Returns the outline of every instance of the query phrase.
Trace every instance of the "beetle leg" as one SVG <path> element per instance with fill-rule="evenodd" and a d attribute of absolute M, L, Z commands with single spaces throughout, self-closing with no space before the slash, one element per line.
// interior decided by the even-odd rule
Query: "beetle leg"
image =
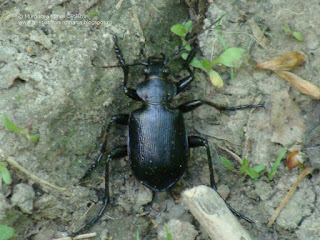
<path fill-rule="evenodd" d="M 86 177 L 90 175 L 91 172 L 95 169 L 97 165 L 101 160 L 106 150 L 107 142 L 107 136 L 109 135 L 110 129 L 112 124 L 115 123 L 122 125 L 128 125 L 129 115 L 130 114 L 119 114 L 111 117 L 111 119 L 108 124 L 103 138 L 103 142 L 99 152 L 99 155 L 97 159 L 90 167 L 86 172 L 82 178 L 80 180 L 81 183 Z"/>
<path fill-rule="evenodd" d="M 192 70 L 191 70 L 189 65 L 190 63 L 194 57 L 195 53 L 195 49 L 193 49 L 188 56 L 188 57 L 184 66 L 186 66 L 185 67 L 189 73 L 189 75 L 178 82 L 176 84 L 177 90 L 177 94 L 181 92 L 187 88 L 194 79 L 194 74 Z"/>
<path fill-rule="evenodd" d="M 190 148 L 194 148 L 198 147 L 203 146 L 206 148 L 208 161 L 210 176 L 210 185 L 220 196 L 220 197 L 222 196 L 218 193 L 216 183 L 215 185 L 214 177 L 213 166 L 210 151 L 209 145 L 207 140 L 198 136 L 188 136 L 188 140 L 189 146 Z M 225 202 L 228 208 L 237 216 L 245 220 L 250 223 L 254 223 L 253 221 L 235 210 L 229 204 Z"/>
<path fill-rule="evenodd" d="M 124 58 L 117 42 L 117 37 L 116 35 L 112 35 L 114 36 L 114 47 L 117 59 L 123 70 L 124 74 L 124 84 L 123 89 L 124 87 L 124 93 L 129 97 L 134 100 L 138 101 L 142 101 L 142 100 L 137 94 L 135 89 L 129 88 L 127 86 L 128 79 L 129 73 L 129 67 L 125 62 Z"/>
<path fill-rule="evenodd" d="M 73 237 L 79 234 L 87 229 L 91 226 L 102 216 L 105 209 L 109 201 L 109 162 L 114 159 L 122 158 L 128 155 L 127 151 L 127 147 L 128 146 L 124 145 L 123 146 L 119 146 L 113 149 L 108 153 L 105 171 L 105 193 L 103 199 L 103 205 L 100 210 L 96 217 L 94 218 L 78 231 L 72 234 L 71 236 Z"/>
<path fill-rule="evenodd" d="M 189 147 L 191 148 L 202 147 L 202 146 L 206 148 L 207 154 L 208 162 L 210 177 L 210 185 L 213 189 L 217 190 L 217 187 L 214 178 L 213 165 L 210 150 L 208 143 L 209 142 L 205 139 L 197 136 L 189 136 L 188 139 Z"/>
<path fill-rule="evenodd" d="M 263 107 L 264 109 L 264 102 L 263 104 L 251 105 L 253 104 L 247 105 L 243 105 L 232 107 L 221 106 L 215 103 L 204 100 L 192 100 L 194 101 L 187 102 L 178 106 L 178 107 L 183 113 L 191 111 L 199 107 L 204 104 L 215 108 L 220 111 L 232 111 L 245 109 L 252 108 L 256 108 Z"/>

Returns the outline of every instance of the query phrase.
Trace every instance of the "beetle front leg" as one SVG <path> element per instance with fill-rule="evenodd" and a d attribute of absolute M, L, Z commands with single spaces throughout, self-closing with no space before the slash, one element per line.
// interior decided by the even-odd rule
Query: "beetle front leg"
<path fill-rule="evenodd" d="M 191 111 L 205 104 L 215 108 L 220 111 L 232 111 L 245 109 L 252 108 L 256 108 L 263 107 L 264 109 L 264 104 L 250 105 L 243 105 L 232 107 L 221 106 L 221 105 L 211 102 L 204 100 L 192 100 L 194 101 L 187 102 L 178 106 L 178 107 L 183 113 Z"/>
<path fill-rule="evenodd" d="M 193 49 L 188 56 L 187 61 L 186 59 L 185 67 L 189 73 L 189 76 L 186 77 L 181 80 L 177 83 L 176 84 L 177 90 L 177 94 L 185 90 L 190 84 L 194 79 L 194 74 L 189 65 L 193 58 L 194 58 L 195 54 L 195 49 Z"/>
<path fill-rule="evenodd" d="M 105 170 L 105 192 L 103 200 L 103 204 L 97 216 L 90 221 L 83 227 L 78 231 L 72 234 L 71 236 L 73 237 L 79 234 L 87 229 L 91 226 L 102 216 L 105 209 L 109 201 L 109 162 L 114 159 L 117 159 L 122 158 L 128 155 L 127 148 L 126 144 L 122 146 L 119 146 L 110 151 L 107 156 L 107 160 Z"/>
<path fill-rule="evenodd" d="M 126 64 L 120 48 L 117 42 L 117 36 L 115 35 L 113 35 L 114 39 L 114 47 L 117 59 L 123 70 L 124 74 L 124 84 L 123 89 L 124 87 L 124 93 L 129 97 L 134 100 L 138 101 L 142 101 L 142 100 L 137 94 L 135 89 L 129 88 L 127 86 L 128 79 L 129 73 L 129 66 L 127 65 Z"/>
<path fill-rule="evenodd" d="M 94 170 L 101 160 L 106 150 L 107 144 L 107 138 L 109 134 L 110 130 L 112 124 L 115 123 L 122 125 L 128 125 L 129 118 L 129 114 L 119 114 L 111 117 L 111 119 L 108 124 L 103 138 L 103 142 L 99 152 L 99 155 L 97 159 L 89 168 L 84 175 L 80 180 L 81 183 L 86 177 L 90 175 L 93 170 Z"/>

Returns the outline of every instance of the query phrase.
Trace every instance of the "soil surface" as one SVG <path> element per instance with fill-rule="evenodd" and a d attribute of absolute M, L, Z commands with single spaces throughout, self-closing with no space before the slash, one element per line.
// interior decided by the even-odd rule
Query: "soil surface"
<path fill-rule="evenodd" d="M 233 69 L 235 78 L 231 79 L 230 68 L 218 65 L 214 67 L 224 80 L 224 87 L 219 89 L 212 85 L 206 74 L 199 69 L 195 69 L 195 78 L 188 90 L 176 96 L 173 102 L 174 106 L 196 99 L 204 99 L 226 106 L 265 103 L 265 108 L 220 112 L 208 106 L 204 106 L 184 115 L 189 134 L 201 136 L 208 139 L 214 161 L 216 182 L 221 193 L 232 207 L 254 221 L 254 226 L 239 218 L 253 239 L 266 240 L 320 240 L 320 209 L 318 201 L 320 190 L 319 164 L 320 154 L 320 102 L 297 91 L 273 72 L 253 70 L 257 63 L 286 52 L 301 51 L 307 55 L 307 61 L 293 70 L 296 75 L 320 87 L 320 61 L 319 38 L 320 34 L 319 1 L 306 1 L 207 1 L 117 1 L 80 0 L 32 1 L 0 1 L 0 116 L 7 115 L 19 128 L 41 136 L 37 143 L 30 142 L 23 134 L 10 131 L 0 124 L 0 161 L 16 160 L 23 168 L 7 165 L 14 182 L 10 185 L 2 184 L 0 195 L 0 223 L 14 228 L 17 234 L 13 239 L 47 240 L 66 236 L 79 229 L 99 211 L 104 188 L 104 163 L 100 164 L 95 172 L 81 185 L 79 180 L 97 157 L 107 123 L 113 114 L 128 113 L 142 105 L 126 97 L 123 91 L 123 71 L 119 68 L 100 68 L 118 64 L 114 50 L 113 33 L 119 37 L 119 44 L 127 63 L 141 62 L 152 56 L 161 57 L 161 53 L 170 56 L 181 46 L 181 40 L 169 30 L 172 25 L 193 20 L 195 33 L 205 29 L 198 37 L 197 58 L 211 60 L 224 52 L 213 23 L 224 14 L 221 24 L 221 34 L 228 47 L 240 47 L 246 50 L 240 68 Z M 170 191 L 154 193 L 135 180 L 127 158 L 110 162 L 110 202 L 102 217 L 88 232 L 96 232 L 97 236 L 93 239 L 134 240 L 138 231 L 141 239 L 167 239 L 164 229 L 166 225 L 173 239 L 209 239 L 206 233 L 181 202 L 180 196 L 183 189 L 202 184 L 209 185 L 209 172 L 205 148 L 195 148 L 192 152 L 187 173 Z M 271 227 L 267 226 L 268 221 L 301 172 L 300 168 L 286 169 L 284 159 L 280 164 L 272 180 L 268 181 L 268 174 L 275 160 L 284 147 L 291 150 L 300 149 L 306 156 L 305 166 L 314 169 L 312 176 L 304 178 L 299 184 L 297 190 Z M 237 159 L 247 158 L 250 166 L 264 165 L 265 169 L 257 181 L 239 173 L 240 165 Z M 108 139 L 108 149 L 126 143 L 127 129 L 121 126 L 113 126 Z M 181 79 L 189 73 L 181 68 L 183 61 L 179 59 L 170 62 L 172 79 Z M 134 87 L 143 79 L 141 66 L 130 67 L 129 86 Z M 214 152 L 231 159 L 236 171 L 230 171 L 225 168 Z M 304 42 L 284 33 L 283 24 L 288 24 L 292 30 L 303 34 Z M 61 188 L 55 188 L 47 185 L 44 180 Z"/>

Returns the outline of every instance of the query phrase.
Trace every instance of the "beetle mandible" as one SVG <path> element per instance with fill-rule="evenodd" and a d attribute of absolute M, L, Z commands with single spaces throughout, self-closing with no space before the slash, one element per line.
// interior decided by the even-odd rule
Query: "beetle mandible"
<path fill-rule="evenodd" d="M 106 135 L 107 137 L 113 123 L 128 126 L 129 130 L 127 141 L 127 145 L 118 146 L 107 153 L 107 159 L 105 167 L 105 193 L 103 201 L 103 205 L 98 214 L 98 215 L 77 232 L 71 235 L 74 236 L 83 231 L 96 222 L 102 215 L 109 201 L 109 162 L 114 159 L 121 158 L 128 156 L 134 176 L 143 184 L 154 191 L 164 191 L 168 189 L 181 179 L 187 169 L 187 165 L 189 158 L 189 148 L 205 147 L 206 149 L 210 175 L 210 186 L 217 191 L 217 189 L 214 179 L 212 159 L 207 139 L 197 136 L 187 136 L 183 115 L 184 113 L 189 112 L 203 105 L 208 105 L 215 108 L 220 111 L 229 110 L 235 110 L 249 108 L 263 107 L 263 104 L 253 105 L 246 105 L 234 107 L 226 107 L 204 100 L 198 99 L 184 103 L 176 107 L 171 105 L 171 100 L 178 94 L 186 89 L 194 79 L 194 75 L 189 65 L 195 54 L 195 50 L 190 52 L 184 66 L 189 74 L 189 75 L 177 82 L 168 81 L 170 71 L 166 64 L 179 52 L 177 52 L 170 58 L 166 59 L 164 55 L 160 58 L 154 57 L 149 57 L 147 62 L 138 63 L 145 66 L 144 70 L 145 80 L 139 83 L 135 89 L 128 87 L 129 66 L 139 64 L 126 64 L 118 44 L 116 35 L 114 35 L 114 47 L 117 59 L 124 73 L 124 80 L 123 85 L 124 93 L 130 98 L 136 101 L 140 101 L 143 105 L 129 114 L 119 114 L 112 117 L 106 128 Z M 82 180 L 88 176 L 101 160 L 106 150 L 107 141 L 105 136 L 98 158 L 81 179 Z M 228 205 L 229 208 L 233 213 L 251 223 L 252 221 L 239 213 Z"/>

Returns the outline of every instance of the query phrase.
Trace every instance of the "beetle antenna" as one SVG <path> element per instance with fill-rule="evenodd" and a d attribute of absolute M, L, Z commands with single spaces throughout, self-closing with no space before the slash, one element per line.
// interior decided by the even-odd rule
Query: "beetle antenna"
<path fill-rule="evenodd" d="M 135 66 L 139 65 L 148 66 L 148 63 L 146 62 L 142 62 L 140 63 L 126 64 L 126 66 Z M 109 66 L 103 66 L 100 68 L 109 68 L 120 67 L 124 67 L 121 65 L 111 65 Z"/>

